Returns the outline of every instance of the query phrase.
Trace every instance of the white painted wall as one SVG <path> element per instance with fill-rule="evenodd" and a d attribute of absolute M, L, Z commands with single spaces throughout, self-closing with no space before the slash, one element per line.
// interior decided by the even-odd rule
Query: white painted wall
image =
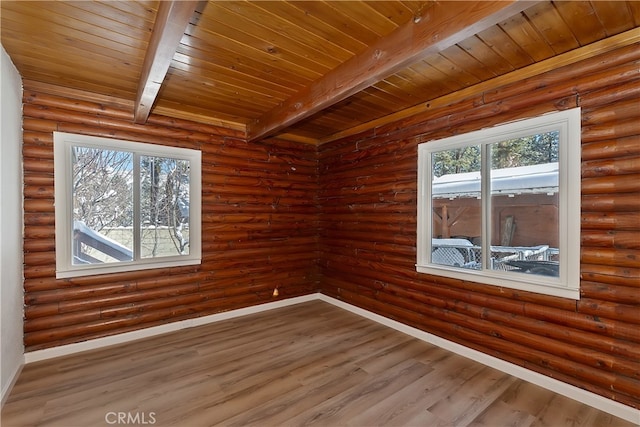
<path fill-rule="evenodd" d="M 0 241 L 0 376 L 3 404 L 24 362 L 23 329 L 23 283 L 24 279 L 23 266 L 23 203 L 22 152 L 22 79 L 4 48 L 0 44 Z"/>

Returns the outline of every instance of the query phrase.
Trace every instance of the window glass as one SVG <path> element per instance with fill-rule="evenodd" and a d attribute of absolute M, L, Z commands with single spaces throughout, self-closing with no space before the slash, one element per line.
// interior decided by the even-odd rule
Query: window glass
<path fill-rule="evenodd" d="M 201 155 L 199 151 L 158 145 L 54 132 L 54 151 L 56 215 L 56 277 L 70 277 L 142 269 L 196 264 L 200 263 L 201 251 L 200 221 L 201 215 Z"/>
<path fill-rule="evenodd" d="M 132 190 L 133 154 L 128 152 L 78 146 L 72 147 L 73 167 L 72 197 L 73 203 L 73 257 L 72 261 L 74 265 L 106 263 L 133 260 L 133 240 L 131 235 L 133 228 L 133 194 Z"/>
<path fill-rule="evenodd" d="M 481 238 L 481 147 L 476 145 L 466 147 L 439 151 L 432 153 L 432 220 L 431 235 L 432 239 L 431 262 L 435 264 L 446 265 L 474 269 L 480 268 L 481 255 L 482 251 L 479 245 Z"/>
<path fill-rule="evenodd" d="M 464 280 L 579 299 L 580 187 L 580 109 L 577 108 L 420 144 L 418 151 L 418 178 L 417 271 Z"/>
<path fill-rule="evenodd" d="M 491 257 L 488 267 L 494 270 L 551 276 L 559 276 L 559 223 L 558 210 L 559 206 L 558 131 L 550 131 L 494 143 L 489 146 L 491 157 L 490 183 L 491 191 L 490 211 L 491 223 Z"/>
<path fill-rule="evenodd" d="M 173 255 L 187 255 L 189 251 L 189 161 L 163 157 L 141 156 L 140 161 L 140 223 L 141 257 L 150 258 Z"/>

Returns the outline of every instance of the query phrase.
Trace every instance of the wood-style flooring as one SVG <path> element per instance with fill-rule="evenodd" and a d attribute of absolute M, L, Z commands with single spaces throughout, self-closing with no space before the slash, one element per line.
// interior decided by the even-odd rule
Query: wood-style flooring
<path fill-rule="evenodd" d="M 106 348 L 26 365 L 2 410 L 2 426 L 86 426 L 141 425 L 194 427 L 219 425 L 224 426 L 525 426 L 631 426 L 626 421 L 434 346 L 321 301 L 312 301 Z"/>

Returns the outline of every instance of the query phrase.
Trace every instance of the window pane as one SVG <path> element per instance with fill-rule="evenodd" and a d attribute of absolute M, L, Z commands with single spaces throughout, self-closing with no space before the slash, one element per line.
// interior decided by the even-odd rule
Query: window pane
<path fill-rule="evenodd" d="M 132 230 L 133 210 L 132 175 L 133 158 L 132 153 L 76 146 L 72 149 L 73 163 L 72 191 L 73 203 L 73 265 L 107 263 L 133 260 L 132 248 L 133 242 Z"/>
<path fill-rule="evenodd" d="M 559 132 L 553 131 L 520 138 L 508 140 L 491 145 L 491 214 L 491 269 L 551 276 L 558 276 L 559 219 L 558 214 L 558 146 Z"/>
<path fill-rule="evenodd" d="M 141 258 L 152 258 L 166 256 L 189 255 L 189 161 L 162 157 L 140 156 L 140 186 Z"/>
<path fill-rule="evenodd" d="M 481 162 L 481 153 L 480 146 L 471 146 L 463 148 L 446 150 L 432 153 L 432 197 L 431 204 L 432 214 L 431 234 L 432 242 L 431 263 L 477 269 L 481 268 L 481 178 L 480 174 Z"/>

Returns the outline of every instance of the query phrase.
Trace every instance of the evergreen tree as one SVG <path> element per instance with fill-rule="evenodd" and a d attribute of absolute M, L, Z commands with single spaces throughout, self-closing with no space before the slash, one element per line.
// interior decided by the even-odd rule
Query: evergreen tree
<path fill-rule="evenodd" d="M 480 155 L 480 146 L 470 146 L 464 148 L 454 149 L 437 152 L 432 154 L 433 173 L 435 177 L 451 174 L 480 171 L 481 164 Z"/>
<path fill-rule="evenodd" d="M 550 163 L 558 161 L 559 143 L 559 132 L 553 131 L 535 135 L 507 140 L 491 144 L 490 148 L 492 169 L 499 169 Z M 441 151 L 432 154 L 433 173 L 435 177 L 452 174 L 481 171 L 481 150 L 479 145 Z"/>

